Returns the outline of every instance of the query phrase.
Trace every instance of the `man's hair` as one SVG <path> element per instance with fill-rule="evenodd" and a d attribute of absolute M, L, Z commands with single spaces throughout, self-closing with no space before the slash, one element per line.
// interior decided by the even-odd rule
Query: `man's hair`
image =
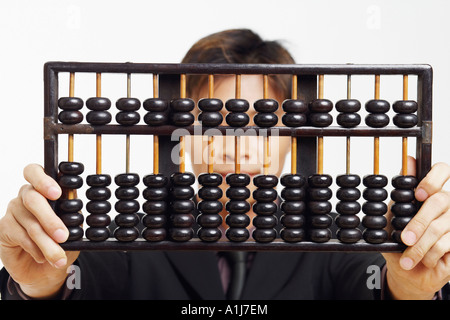
<path fill-rule="evenodd" d="M 183 59 L 181 63 L 216 63 L 269 64 L 294 64 L 295 62 L 289 52 L 278 41 L 265 41 L 259 35 L 248 29 L 232 29 L 211 34 L 197 41 L 189 50 Z M 188 75 L 187 82 L 187 91 L 190 96 L 197 93 L 207 83 L 207 75 Z M 269 76 L 271 84 L 283 92 L 284 97 L 289 97 L 291 88 L 291 77 L 288 75 Z"/>

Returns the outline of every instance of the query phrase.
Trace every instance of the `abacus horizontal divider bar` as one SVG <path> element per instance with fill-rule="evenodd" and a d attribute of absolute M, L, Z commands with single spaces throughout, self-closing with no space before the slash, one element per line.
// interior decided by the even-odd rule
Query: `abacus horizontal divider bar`
<path fill-rule="evenodd" d="M 227 126 L 220 126 L 211 128 L 197 125 L 193 125 L 185 127 L 179 127 L 171 125 L 159 126 L 136 125 L 127 127 L 119 125 L 108 125 L 94 126 L 87 124 L 68 125 L 47 121 L 48 131 L 57 134 L 130 134 L 137 135 L 141 134 L 146 135 L 153 134 L 161 136 L 166 135 L 186 135 L 184 134 L 211 136 L 219 134 L 234 136 L 249 136 L 261 133 L 260 136 L 269 135 L 308 137 L 321 136 L 339 136 L 392 137 L 421 137 L 423 132 L 422 128 L 418 127 L 404 129 L 395 127 L 375 128 L 368 127 L 347 129 L 336 126 L 331 126 L 326 128 L 306 127 L 293 128 L 280 126 L 275 127 L 265 128 L 254 126 L 248 126 L 239 128 L 235 128 Z"/>
<path fill-rule="evenodd" d="M 305 75 L 328 74 L 340 75 L 357 74 L 378 74 L 382 75 L 387 74 L 402 74 L 421 75 L 424 73 L 432 71 L 432 67 L 427 64 L 228 64 L 206 63 L 133 63 L 81 62 L 47 62 L 44 66 L 45 69 L 51 69 L 57 72 L 90 72 L 113 73 L 145 73 L 168 74 L 235 74 L 292 74 Z"/>
<path fill-rule="evenodd" d="M 303 251 L 342 252 L 402 252 L 406 247 L 405 245 L 392 242 L 387 242 L 380 244 L 372 244 L 362 241 L 352 244 L 348 244 L 342 243 L 335 238 L 325 243 L 317 243 L 306 241 L 295 243 L 289 243 L 279 239 L 269 243 L 260 243 L 250 240 L 245 242 L 237 243 L 226 241 L 220 241 L 213 243 L 205 243 L 198 239 L 193 239 L 187 242 L 181 243 L 169 241 L 153 242 L 149 242 L 143 239 L 138 239 L 132 242 L 120 242 L 114 239 L 110 239 L 102 242 L 96 242 L 83 239 L 85 240 L 68 242 L 61 244 L 63 250 L 72 251 L 84 250 L 91 251 L 136 250 L 161 250 L 184 251 L 232 251 L 236 250 L 243 251 L 295 251 L 299 252 Z"/>

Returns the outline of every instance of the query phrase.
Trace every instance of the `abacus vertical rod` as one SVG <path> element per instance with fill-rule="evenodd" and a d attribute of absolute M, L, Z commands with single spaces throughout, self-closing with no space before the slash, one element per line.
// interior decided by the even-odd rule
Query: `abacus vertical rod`
<path fill-rule="evenodd" d="M 68 161 L 73 163 L 74 159 L 74 135 L 69 133 L 68 138 Z M 72 71 L 70 74 L 69 81 L 69 97 L 74 97 L 74 89 L 75 75 Z M 69 199 L 73 199 L 74 197 L 74 190 L 68 190 L 68 193 L 67 198 Z"/>
<path fill-rule="evenodd" d="M 374 137 L 374 174 L 377 175 L 379 174 L 379 137 Z M 380 75 L 375 75 L 375 93 L 374 95 L 376 100 L 380 100 Z"/>
<path fill-rule="evenodd" d="M 235 173 L 240 173 L 240 136 L 236 135 L 235 138 Z M 235 97 L 236 99 L 240 99 L 241 95 L 241 76 L 240 74 L 236 74 L 235 79 L 236 79 L 235 88 Z"/>
<path fill-rule="evenodd" d="M 155 135 L 153 137 L 153 173 L 155 174 L 159 174 L 159 136 Z M 157 74 L 153 74 L 153 95 L 154 99 L 159 97 L 158 76 Z"/>
<path fill-rule="evenodd" d="M 350 136 L 347 136 L 346 139 L 346 174 L 349 175 L 350 173 Z M 347 75 L 347 99 L 351 99 L 351 74 Z"/>
<path fill-rule="evenodd" d="M 317 169 L 317 173 L 319 174 L 323 174 L 323 136 L 319 136 L 318 139 L 318 150 Z M 323 75 L 319 75 L 318 98 L 323 100 L 324 92 L 323 94 L 324 88 L 324 75 L 322 74 Z"/>
<path fill-rule="evenodd" d="M 180 136 L 179 144 L 180 146 L 180 158 L 179 171 L 182 173 L 186 172 L 185 171 L 185 141 L 184 136 Z M 184 99 L 185 97 L 186 99 L 186 74 L 181 74 L 180 77 L 180 98 Z"/>
<path fill-rule="evenodd" d="M 293 136 L 291 138 L 291 173 L 296 175 L 297 171 L 297 138 Z M 292 81 L 291 98 L 295 100 L 298 98 L 297 85 L 298 87 L 298 79 L 297 75 L 293 75 L 292 77 Z"/>
<path fill-rule="evenodd" d="M 213 173 L 213 169 L 214 149 L 214 136 L 208 136 L 208 172 L 209 174 Z M 214 96 L 214 76 L 215 75 L 211 74 L 208 77 L 209 93 L 209 97 L 211 100 Z"/>
<path fill-rule="evenodd" d="M 97 134 L 96 137 L 96 174 L 101 174 L 102 168 L 102 150 L 101 152 L 102 146 L 102 138 L 100 134 Z M 96 76 L 96 97 L 101 97 L 101 73 L 97 73 Z"/>
<path fill-rule="evenodd" d="M 264 138 L 264 140 L 263 145 L 264 143 L 263 150 L 264 154 L 263 159 L 263 173 L 264 175 L 268 175 L 269 167 L 269 137 L 267 134 Z M 263 95 L 264 99 L 268 99 L 268 75 L 264 73 L 263 78 Z"/>
<path fill-rule="evenodd" d="M 129 173 L 130 171 L 130 136 L 128 133 L 126 136 L 126 173 Z M 130 98 L 131 96 L 131 74 L 128 73 L 127 76 L 127 98 Z"/>
<path fill-rule="evenodd" d="M 408 155 L 407 156 L 408 148 L 408 138 L 406 137 L 402 137 L 402 175 L 407 175 L 408 169 L 408 163 L 407 159 Z M 403 100 L 408 100 L 408 75 L 403 75 Z"/>

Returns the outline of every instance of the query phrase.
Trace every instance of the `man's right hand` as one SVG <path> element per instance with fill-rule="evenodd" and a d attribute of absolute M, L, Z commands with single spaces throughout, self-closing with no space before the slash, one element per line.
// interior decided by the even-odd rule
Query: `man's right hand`
<path fill-rule="evenodd" d="M 63 285 L 67 276 L 66 268 L 77 259 L 79 252 L 70 251 L 66 253 L 59 244 L 67 240 L 69 234 L 65 225 L 52 209 L 47 200 L 57 200 L 61 195 L 61 189 L 55 180 L 48 176 L 44 171 L 42 167 L 36 164 L 32 164 L 25 167 L 24 172 L 24 178 L 30 183 L 22 186 L 17 197 L 10 201 L 5 215 L 0 220 L 0 259 L 14 281 L 18 283 L 24 293 L 33 298 L 50 298 L 59 292 Z"/>

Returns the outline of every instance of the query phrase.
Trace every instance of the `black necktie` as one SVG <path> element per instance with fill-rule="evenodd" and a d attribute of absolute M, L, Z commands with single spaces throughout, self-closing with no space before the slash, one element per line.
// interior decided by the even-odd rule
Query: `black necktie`
<path fill-rule="evenodd" d="M 231 271 L 231 276 L 230 281 L 227 292 L 227 299 L 232 300 L 236 300 L 240 299 L 245 281 L 246 271 L 247 256 L 247 252 L 239 251 L 231 251 L 225 253 L 225 257 L 226 257 L 229 263 Z"/>

